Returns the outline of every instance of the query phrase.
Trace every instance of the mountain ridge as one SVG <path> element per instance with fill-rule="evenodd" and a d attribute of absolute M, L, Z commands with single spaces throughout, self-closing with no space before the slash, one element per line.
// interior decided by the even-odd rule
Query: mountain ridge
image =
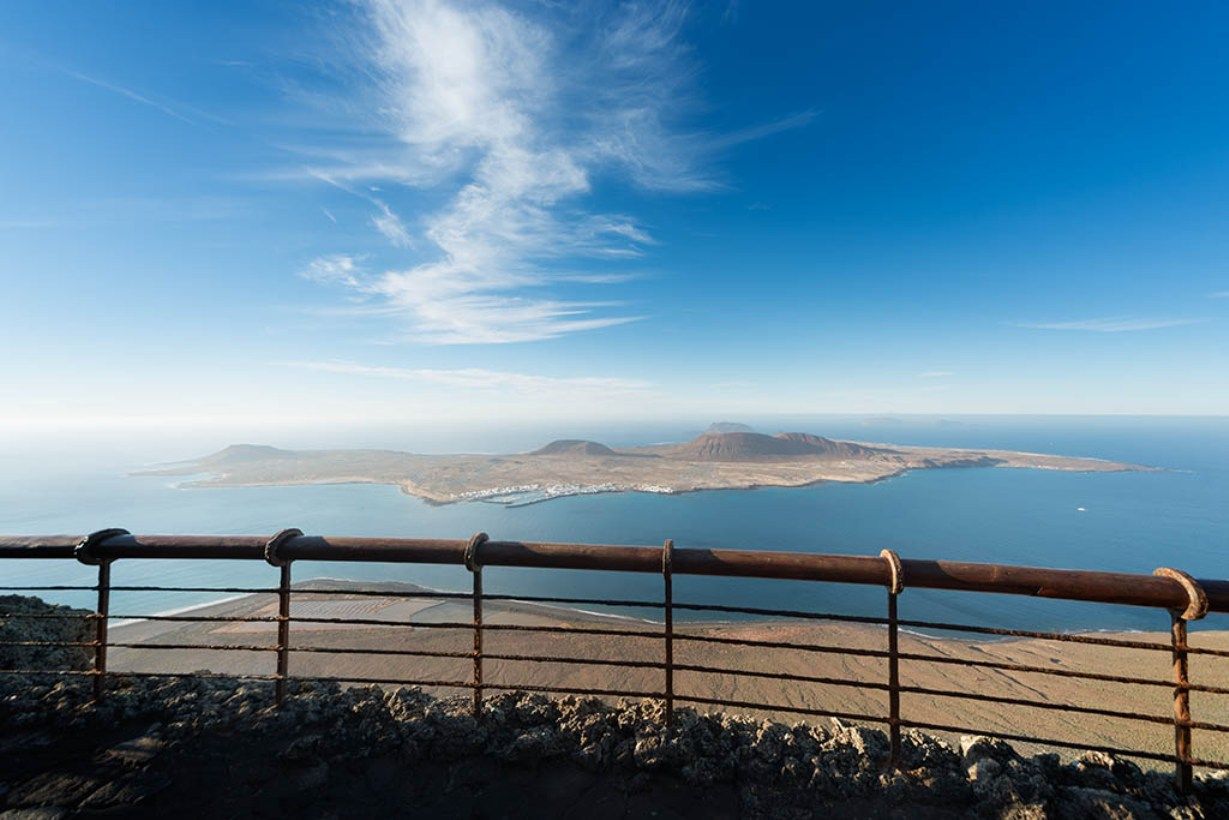
<path fill-rule="evenodd" d="M 689 442 L 667 448 L 670 455 L 676 458 L 699 461 L 719 461 L 734 462 L 797 458 L 856 458 L 888 454 L 894 451 L 847 442 L 838 441 L 807 433 L 791 432 L 773 435 L 751 432 L 730 432 L 726 433 L 704 433 Z"/>
<path fill-rule="evenodd" d="M 596 441 L 581 439 L 557 439 L 529 453 L 534 456 L 547 455 L 612 456 L 618 455 L 615 451 L 606 445 Z"/>

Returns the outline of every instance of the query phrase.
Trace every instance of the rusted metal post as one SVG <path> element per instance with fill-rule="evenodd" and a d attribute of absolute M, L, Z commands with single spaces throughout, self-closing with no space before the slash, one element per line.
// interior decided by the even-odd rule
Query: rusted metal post
<path fill-rule="evenodd" d="M 283 704 L 286 696 L 290 647 L 291 586 L 291 561 L 279 555 L 280 549 L 288 540 L 304 535 L 300 529 L 290 528 L 278 532 L 265 544 L 264 555 L 266 562 L 279 569 L 276 663 L 275 692 L 275 705 L 280 708 Z"/>
<path fill-rule="evenodd" d="M 482 717 L 483 682 L 483 607 L 482 568 L 478 554 L 480 546 L 490 539 L 486 533 L 480 532 L 472 536 L 466 547 L 463 558 L 465 566 L 471 573 L 473 581 L 473 689 L 473 714 L 476 720 Z"/>
<path fill-rule="evenodd" d="M 664 585 L 664 613 L 665 681 L 664 700 L 666 733 L 668 738 L 674 731 L 674 699 L 673 622 L 672 560 L 674 544 L 670 538 L 664 542 L 662 554 L 662 570 Z"/>
<path fill-rule="evenodd" d="M 901 750 L 900 704 L 900 692 L 898 646 L 897 592 L 888 592 L 888 688 L 890 749 L 888 767 L 895 770 L 899 765 Z"/>
<path fill-rule="evenodd" d="M 1189 695 L 1187 638 L 1187 623 L 1178 612 L 1173 612 L 1171 620 L 1171 634 L 1174 683 L 1174 719 L 1176 768 L 1175 781 L 1177 789 L 1182 793 L 1188 793 L 1192 786 L 1192 765 L 1188 762 L 1191 758 L 1191 729 L 1189 725 L 1191 718 Z"/>
<path fill-rule="evenodd" d="M 278 598 L 279 602 L 278 615 L 277 660 L 275 691 L 275 703 L 279 708 L 283 705 L 286 694 L 290 645 L 291 581 L 291 565 L 288 561 L 280 567 Z"/>
<path fill-rule="evenodd" d="M 95 638 L 93 668 L 93 700 L 97 702 L 103 700 L 107 667 L 107 655 L 111 562 L 107 560 L 101 560 L 98 565 L 98 578 L 97 603 L 95 617 Z"/>
<path fill-rule="evenodd" d="M 1171 568 L 1163 567 L 1155 570 L 1154 575 L 1168 578 L 1178 582 L 1187 595 L 1187 606 L 1183 609 L 1171 609 L 1171 641 L 1174 684 L 1175 778 L 1176 787 L 1180 793 L 1190 793 L 1193 778 L 1191 742 L 1188 651 L 1188 621 L 1200 619 L 1206 615 L 1209 607 L 1208 599 L 1200 584 L 1187 573 Z"/>
<path fill-rule="evenodd" d="M 889 566 L 888 603 L 887 629 L 888 633 L 888 701 L 889 713 L 888 722 L 890 745 L 889 758 L 887 766 L 890 771 L 899 768 L 901 753 L 900 697 L 898 631 L 898 595 L 903 589 L 903 569 L 899 557 L 893 550 L 881 550 L 881 555 Z"/>
<path fill-rule="evenodd" d="M 481 718 L 483 692 L 482 688 L 483 680 L 483 611 L 482 600 L 483 592 L 481 567 L 477 567 L 472 573 L 473 585 L 473 620 L 474 624 L 473 637 L 473 714 L 475 718 Z"/>
<path fill-rule="evenodd" d="M 96 548 L 103 542 L 110 538 L 122 535 L 129 535 L 129 531 L 118 528 L 108 528 L 91 533 L 81 540 L 74 548 L 73 556 L 81 563 L 98 567 L 96 611 L 93 616 L 95 626 L 94 651 L 92 670 L 92 696 L 95 703 L 99 702 L 105 694 L 105 680 L 107 665 L 107 655 L 111 559 L 97 555 Z"/>

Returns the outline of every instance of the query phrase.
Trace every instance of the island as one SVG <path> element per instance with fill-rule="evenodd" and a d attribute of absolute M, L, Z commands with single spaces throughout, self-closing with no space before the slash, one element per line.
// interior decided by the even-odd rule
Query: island
<path fill-rule="evenodd" d="M 199 487 L 371 483 L 396 485 L 405 493 L 436 505 L 474 501 L 520 506 L 568 496 L 615 492 L 673 494 L 705 490 L 808 486 L 824 482 L 867 483 L 884 480 L 911 470 L 983 467 L 1000 467 L 1093 472 L 1142 471 L 1150 468 L 1099 459 L 1019 452 L 891 445 L 836 440 L 808 433 L 786 432 L 768 435 L 723 422 L 687 442 L 616 448 L 591 440 L 559 439 L 531 452 L 502 455 L 474 454 L 434 455 L 372 449 L 290 450 L 241 443 L 195 460 L 155 466 L 137 474 L 186 477 L 180 487 Z"/>

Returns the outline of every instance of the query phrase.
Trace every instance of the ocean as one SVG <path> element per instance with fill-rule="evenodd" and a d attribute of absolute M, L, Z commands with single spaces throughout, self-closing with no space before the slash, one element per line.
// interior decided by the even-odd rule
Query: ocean
<path fill-rule="evenodd" d="M 708 423 L 465 430 L 384 427 L 310 430 L 25 435 L 0 442 L 0 532 L 11 534 L 79 533 L 114 526 L 145 533 L 269 533 L 292 525 L 309 533 L 463 538 L 482 530 L 494 538 L 659 545 L 668 537 L 678 545 L 877 555 L 884 546 L 915 557 L 1149 573 L 1164 564 L 1204 577 L 1229 577 L 1229 418 L 1085 417 L 912 417 L 882 418 L 820 416 L 742 420 L 765 432 L 796 430 L 867 442 L 1008 449 L 1104 458 L 1162 467 L 1158 472 L 1087 474 L 1011 469 L 953 469 L 916 472 L 875 484 L 701 492 L 681 495 L 613 494 L 580 496 L 515 508 L 477 502 L 435 507 L 379 484 L 182 490 L 168 477 L 132 477 L 129 472 L 154 462 L 192 458 L 240 441 L 290 447 L 373 446 L 428 452 L 507 452 L 531 449 L 555 437 L 585 437 L 616 446 L 680 440 L 696 435 Z M 1166 629 L 1166 613 L 1133 607 L 1082 604 L 1008 596 L 906 589 L 900 600 L 901 618 L 961 621 L 1024 629 Z M 675 600 L 881 615 L 884 609 L 884 590 L 824 583 L 680 577 L 675 580 Z M 483 577 L 488 592 L 589 597 L 660 597 L 661 579 L 637 574 L 490 568 Z M 113 567 L 113 583 L 218 586 L 275 584 L 276 571 L 255 562 L 120 561 Z M 460 567 L 297 563 L 295 580 L 320 577 L 407 581 L 445 590 L 468 588 L 468 574 Z M 71 561 L 0 561 L 3 585 L 89 583 L 94 572 Z M 196 605 L 224 596 L 206 593 L 116 593 L 111 611 L 136 616 Z M 56 602 L 92 607 L 90 593 L 41 593 Z M 1198 626 L 1225 628 L 1224 616 L 1212 616 Z M 656 610 L 622 610 L 623 614 L 656 619 Z"/>

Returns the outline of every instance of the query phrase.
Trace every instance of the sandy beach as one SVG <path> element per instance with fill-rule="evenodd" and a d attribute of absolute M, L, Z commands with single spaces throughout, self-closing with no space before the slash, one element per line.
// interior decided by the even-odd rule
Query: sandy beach
<path fill-rule="evenodd" d="M 472 650 L 472 631 L 467 628 L 433 628 L 428 624 L 469 623 L 473 613 L 469 601 L 413 597 L 379 597 L 332 593 L 295 596 L 292 618 L 357 618 L 390 622 L 388 626 L 297 622 L 291 628 L 291 675 L 467 681 L 471 673 L 471 659 L 314 652 L 308 649 L 403 649 L 464 653 Z M 883 627 L 817 622 L 702 622 L 676 623 L 675 663 L 875 682 L 887 681 L 887 660 L 859 655 L 694 642 L 689 635 L 883 650 L 887 644 Z M 196 623 L 145 621 L 114 627 L 112 642 L 139 646 L 113 648 L 109 661 L 113 671 L 225 672 L 239 674 L 272 674 L 277 627 L 272 622 Z M 1172 729 L 1168 725 L 973 700 L 904 693 L 901 714 L 907 720 L 974 727 L 1167 753 L 1172 751 Z M 1171 717 L 1173 690 L 996 669 L 974 669 L 960 664 L 902 660 L 901 684 L 1069 704 Z M 1116 648 L 1036 639 L 968 640 L 941 638 L 901 631 L 900 652 L 1170 681 L 1171 663 L 1168 651 Z M 886 693 L 878 689 L 677 670 L 674 682 L 681 706 L 691 696 L 874 715 L 887 714 Z M 491 687 L 568 687 L 660 692 L 663 670 L 487 659 L 484 678 Z M 659 638 L 487 631 L 483 650 L 491 655 L 531 655 L 661 662 L 664 645 Z M 660 630 L 661 624 L 521 602 L 487 602 L 483 613 L 487 624 L 548 624 L 602 630 Z M 192 616 L 265 617 L 277 614 L 274 596 L 265 593 L 199 608 Z M 1229 687 L 1229 666 L 1219 659 L 1196 655 L 1190 660 L 1192 682 Z M 1196 692 L 1191 695 L 1193 717 L 1199 721 L 1229 723 L 1229 698 Z M 1195 730 L 1194 745 L 1197 756 L 1225 757 L 1229 752 L 1224 733 Z M 1192 632 L 1191 645 L 1229 649 L 1228 632 Z M 734 709 L 790 722 L 826 720 L 777 710 Z M 1110 637 L 1167 644 L 1167 634 L 1106 634 Z M 316 580 L 295 589 L 347 589 L 340 582 Z M 263 651 L 218 651 L 204 646 L 264 646 Z M 152 649 L 139 644 L 189 644 L 201 649 Z M 458 694 L 461 688 L 426 687 L 440 694 Z M 386 583 L 376 589 L 415 591 Z"/>

